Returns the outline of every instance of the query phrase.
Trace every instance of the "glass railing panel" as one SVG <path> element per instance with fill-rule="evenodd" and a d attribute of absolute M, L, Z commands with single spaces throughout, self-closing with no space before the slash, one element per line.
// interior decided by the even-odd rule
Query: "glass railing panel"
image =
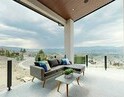
<path fill-rule="evenodd" d="M 7 71 L 6 73 L 7 67 L 6 62 L 7 58 L 5 57 L 0 56 L 0 91 L 1 91 L 6 88 L 7 79 L 6 74 L 7 76 Z"/>

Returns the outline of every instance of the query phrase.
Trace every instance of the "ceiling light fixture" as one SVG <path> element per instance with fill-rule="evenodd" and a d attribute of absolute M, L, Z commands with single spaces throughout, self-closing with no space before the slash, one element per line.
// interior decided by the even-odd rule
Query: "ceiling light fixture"
<path fill-rule="evenodd" d="M 72 9 L 73 12 L 75 9 Z"/>
<path fill-rule="evenodd" d="M 89 0 L 84 0 L 84 3 L 88 3 Z"/>

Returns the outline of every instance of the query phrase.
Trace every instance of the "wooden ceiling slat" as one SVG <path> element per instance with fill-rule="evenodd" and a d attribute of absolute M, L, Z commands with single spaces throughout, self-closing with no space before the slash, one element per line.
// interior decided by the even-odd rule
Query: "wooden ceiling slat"
<path fill-rule="evenodd" d="M 62 17 L 67 20 L 71 18 L 71 19 L 75 21 L 93 11 L 106 4 L 114 0 L 89 0 L 89 1 L 88 3 L 84 3 L 84 1 L 82 0 L 36 0 L 38 1 L 47 7 L 52 10 L 56 13 Z"/>

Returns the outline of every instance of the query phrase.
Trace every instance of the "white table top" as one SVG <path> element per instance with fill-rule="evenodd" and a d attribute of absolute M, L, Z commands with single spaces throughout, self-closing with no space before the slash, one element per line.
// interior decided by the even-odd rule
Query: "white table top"
<path fill-rule="evenodd" d="M 71 78 L 66 79 L 64 76 L 66 75 L 62 75 L 56 78 L 55 80 L 59 81 L 63 83 L 68 84 L 72 83 L 75 79 L 81 76 L 81 74 L 75 73 L 73 73 L 73 77 Z"/>

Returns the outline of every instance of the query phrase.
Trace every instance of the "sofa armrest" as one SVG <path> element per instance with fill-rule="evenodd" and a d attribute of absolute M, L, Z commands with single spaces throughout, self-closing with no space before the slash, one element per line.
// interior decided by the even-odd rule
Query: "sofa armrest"
<path fill-rule="evenodd" d="M 44 80 L 44 76 L 45 72 L 43 68 L 42 67 L 34 66 L 30 66 L 30 75 L 34 76 L 34 77 L 38 78 L 38 79 L 43 81 Z"/>

